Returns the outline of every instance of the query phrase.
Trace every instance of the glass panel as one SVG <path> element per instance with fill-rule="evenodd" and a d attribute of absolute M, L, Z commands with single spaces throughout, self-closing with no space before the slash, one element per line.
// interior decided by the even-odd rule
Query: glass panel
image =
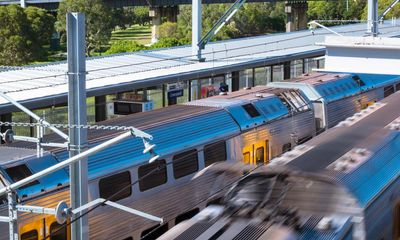
<path fill-rule="evenodd" d="M 245 69 L 247 70 L 239 71 L 239 89 L 242 89 L 248 87 L 252 87 L 253 75 L 252 69 Z"/>
<path fill-rule="evenodd" d="M 166 161 L 164 160 L 161 160 L 148 164 L 140 166 L 138 170 L 139 179 L 143 179 L 139 181 L 139 185 L 140 191 L 144 191 L 158 186 L 163 184 L 167 182 L 167 178 Z M 154 170 L 157 169 L 158 167 L 158 170 Z M 148 173 L 153 172 L 150 174 Z"/>
<path fill-rule="evenodd" d="M 23 112 L 15 112 L 13 113 L 12 114 L 12 120 L 13 122 L 30 123 L 30 116 Z M 31 136 L 31 129 L 30 127 L 14 126 L 12 128 L 14 132 L 16 135 L 25 136 Z"/>
<path fill-rule="evenodd" d="M 264 162 L 264 147 L 260 147 L 256 149 L 256 164 L 263 164 Z"/>
<path fill-rule="evenodd" d="M 148 229 L 143 231 L 141 234 L 141 240 L 152 240 L 156 239 L 166 232 L 168 231 L 168 224 L 163 224 L 165 225 L 157 225 Z"/>
<path fill-rule="evenodd" d="M 260 116 L 260 114 L 257 110 L 253 105 L 249 103 L 249 104 L 242 105 L 242 106 L 245 110 L 252 118 Z"/>
<path fill-rule="evenodd" d="M 273 79 L 271 80 L 276 81 L 282 81 L 284 78 L 283 73 L 284 69 L 283 65 L 277 65 L 273 66 Z"/>
<path fill-rule="evenodd" d="M 50 240 L 67 240 L 67 227 L 65 224 L 64 226 L 59 224 L 56 222 L 55 222 L 51 224 L 50 229 Z"/>
<path fill-rule="evenodd" d="M 226 149 L 226 145 L 225 141 L 221 141 L 223 142 L 214 143 L 209 145 L 207 145 L 204 147 L 204 151 L 205 165 L 206 167 L 216 162 L 223 161 L 225 161 L 227 158 Z"/>
<path fill-rule="evenodd" d="M 177 179 L 191 174 L 197 171 L 198 171 L 198 156 L 197 151 L 198 150 L 195 149 L 188 151 L 178 154 L 173 157 L 173 170 L 175 179 Z"/>
<path fill-rule="evenodd" d="M 31 230 L 31 231 L 24 233 L 21 235 L 21 240 L 37 240 L 38 238 L 38 232 L 35 230 Z"/>
<path fill-rule="evenodd" d="M 131 181 L 130 172 L 126 171 L 126 172 L 119 173 L 105 178 L 102 178 L 99 182 L 99 194 L 101 198 L 103 198 L 107 199 L 119 191 L 122 191 L 115 196 L 111 198 L 111 201 L 117 201 L 125 198 L 131 196 L 132 192 L 132 190 L 130 186 L 131 185 Z"/>
<path fill-rule="evenodd" d="M 303 73 L 303 60 L 296 60 L 292 62 L 293 66 L 292 64 L 293 72 L 293 76 L 291 73 L 291 77 L 294 78 L 301 76 Z"/>
<path fill-rule="evenodd" d="M 255 73 L 254 85 L 256 86 L 265 85 L 269 82 L 271 82 L 271 68 L 269 65 L 268 67 L 264 67 L 256 68 L 254 69 Z"/>
<path fill-rule="evenodd" d="M 32 173 L 28 167 L 24 164 L 21 165 L 12 167 L 5 169 L 5 170 L 14 183 L 21 180 L 32 175 Z M 20 189 L 27 188 L 27 187 L 39 184 L 39 182 L 40 181 L 36 180 L 32 182 L 20 188 Z"/>

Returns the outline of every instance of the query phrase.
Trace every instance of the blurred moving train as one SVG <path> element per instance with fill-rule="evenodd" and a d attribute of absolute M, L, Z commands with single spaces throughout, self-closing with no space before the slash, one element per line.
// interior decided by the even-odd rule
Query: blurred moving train
<path fill-rule="evenodd" d="M 177 225 L 158 239 L 179 240 L 211 239 L 215 240 L 232 239 L 238 240 L 273 239 L 341 239 L 345 240 L 356 239 L 400 239 L 400 93 L 396 93 L 379 103 L 371 106 L 333 128 L 278 158 L 273 159 L 269 165 L 260 166 L 235 184 L 225 196 L 220 205 L 211 205 L 192 218 Z"/>
<path fill-rule="evenodd" d="M 400 89 L 398 76 L 314 73 L 294 80 L 298 83 L 303 82 L 312 90 L 308 91 L 298 87 L 292 88 L 258 87 L 169 107 L 110 120 L 101 124 L 135 126 L 154 136 L 155 151 L 162 157 L 156 163 L 148 163 L 151 154 L 143 154 L 143 142 L 138 139 L 129 139 L 105 150 L 89 158 L 89 199 L 106 198 L 122 189 L 126 189 L 111 200 L 168 219 L 176 218 L 174 222 L 166 223 L 161 230 L 166 230 L 177 222 L 194 215 L 199 209 L 187 209 L 180 207 L 194 201 L 192 195 L 184 192 L 182 186 L 191 189 L 187 184 L 194 175 L 213 163 L 223 161 L 251 164 L 268 163 L 271 158 L 278 156 L 326 129 L 337 122 Z M 36 145 L 22 142 L 18 142 L 0 148 L 0 188 L 22 179 L 68 158 L 68 152 L 64 149 L 52 149 L 41 157 L 36 157 Z M 155 227 L 155 223 L 106 208 L 102 208 L 90 213 L 90 239 L 138 239 L 146 235 L 150 240 L 162 232 L 147 235 Z M 54 173 L 17 190 L 19 202 L 26 204 L 53 207 L 61 200 L 69 202 L 68 168 Z M 40 239 L 59 228 L 53 216 L 22 214 L 18 220 L 21 239 Z M 88 130 L 89 148 L 120 133 L 119 132 Z M 69 239 L 69 227 L 64 227 L 62 231 L 57 231 L 49 239 Z M 204 181 L 204 192 L 197 194 L 199 198 L 208 194 L 213 187 L 213 181 Z M 6 238 L 8 230 L 6 224 L 0 224 L 1 239 Z M 211 179 L 228 177 L 217 171 Z M 44 140 L 56 141 L 57 135 L 47 135 Z M 0 207 L 0 215 L 6 215 L 6 204 Z M 143 179 L 149 172 L 157 168 L 160 170 Z M 5 197 L 0 195 L 0 202 L 5 203 Z M 347 106 L 345 112 L 342 111 L 343 106 Z M 139 184 L 131 184 L 139 180 Z"/>

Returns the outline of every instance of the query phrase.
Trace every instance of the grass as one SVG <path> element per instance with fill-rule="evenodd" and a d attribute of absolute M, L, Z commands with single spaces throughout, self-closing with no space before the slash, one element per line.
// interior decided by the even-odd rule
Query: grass
<path fill-rule="evenodd" d="M 141 44 L 150 44 L 151 42 L 151 26 L 148 25 L 144 26 L 135 25 L 123 30 L 117 30 L 113 32 L 111 38 L 111 43 L 112 41 L 123 40 L 132 40 L 136 41 Z"/>
<path fill-rule="evenodd" d="M 151 43 L 151 25 L 142 26 L 138 25 L 134 25 L 124 30 L 119 30 L 113 31 L 111 37 L 110 44 L 103 47 L 102 52 L 97 53 L 92 53 L 92 56 L 99 56 L 104 55 L 104 53 L 110 46 L 113 41 L 124 40 L 132 40 L 136 41 L 141 44 L 145 45 Z M 55 51 L 50 50 L 50 46 L 45 46 L 45 50 L 47 54 L 44 59 L 33 62 L 29 64 L 40 64 L 66 60 L 66 44 L 62 44 L 59 50 Z"/>

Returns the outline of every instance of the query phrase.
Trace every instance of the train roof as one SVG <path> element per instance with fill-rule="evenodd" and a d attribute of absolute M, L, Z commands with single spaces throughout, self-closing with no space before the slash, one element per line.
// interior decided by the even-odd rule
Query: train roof
<path fill-rule="evenodd" d="M 222 109 L 206 107 L 198 107 L 181 105 L 177 105 L 166 108 L 127 116 L 106 121 L 99 124 L 119 126 L 135 126 L 154 136 L 152 143 L 156 145 L 155 152 L 161 156 L 165 156 L 174 152 L 178 149 L 186 149 L 191 148 L 199 144 L 206 144 L 233 135 L 240 133 L 240 129 L 228 112 Z M 88 165 L 89 169 L 89 178 L 94 178 L 135 165 L 139 165 L 147 162 L 151 158 L 150 154 L 143 154 L 144 147 L 141 139 L 137 138 L 131 138 L 89 157 Z M 69 153 L 64 149 L 53 149 L 52 154 L 47 153 L 42 157 L 36 157 L 36 145 L 26 142 L 16 142 L 11 144 L 13 150 L 7 151 L 9 154 L 2 157 L 6 162 L 13 158 L 14 155 L 21 155 L 17 162 L 20 164 L 26 163 L 32 175 L 33 174 L 60 161 L 68 159 Z M 122 131 L 98 130 L 88 130 L 89 147 L 92 147 L 103 141 L 119 134 Z M 62 173 L 54 174 L 48 180 L 49 185 L 62 183 L 61 185 L 68 182 L 68 167 Z M 25 188 L 28 190 L 20 191 L 20 195 L 33 195 L 42 191 L 47 191 L 51 186 L 41 185 L 37 188 Z M 50 134 L 45 137 L 45 141 L 56 141 L 60 140 L 59 136 L 54 134 Z M 6 177 L 5 167 L 0 165 L 0 169 Z M 9 147 L 1 146 L 0 151 L 8 149 Z M 33 165 L 39 165 L 42 167 L 33 167 Z M 221 123 L 224 123 L 223 127 L 221 127 Z"/>
<path fill-rule="evenodd" d="M 291 168 L 297 170 L 313 173 L 323 174 L 332 177 L 345 186 L 358 200 L 361 205 L 368 205 L 381 189 L 393 179 L 399 176 L 400 172 L 400 134 L 399 130 L 400 120 L 400 109 L 398 106 L 400 99 L 400 92 L 399 92 L 366 109 L 329 130 L 290 152 L 286 153 L 280 157 L 272 160 L 272 165 L 278 165 L 285 164 Z"/>
<path fill-rule="evenodd" d="M 370 74 L 354 74 L 332 73 L 322 73 L 316 72 L 295 79 L 289 82 L 277 82 L 269 83 L 270 86 L 284 88 L 296 88 L 302 90 L 307 97 L 312 101 L 321 101 L 323 100 L 327 102 L 335 101 L 361 92 L 391 84 L 400 82 L 400 76 L 394 75 Z"/>
<path fill-rule="evenodd" d="M 291 108 L 294 113 L 298 111 L 305 111 L 309 110 L 309 100 L 300 92 L 294 89 L 286 89 L 274 88 L 266 86 L 258 86 L 252 88 L 217 96 L 186 103 L 186 105 L 197 106 L 204 106 L 222 108 L 229 112 L 231 115 L 240 126 L 241 130 L 246 130 L 289 115 Z"/>
<path fill-rule="evenodd" d="M 0 171 L 7 182 L 12 183 L 27 177 L 33 173 L 38 172 L 58 163 L 57 159 L 49 152 L 44 152 L 39 162 L 38 160 L 36 150 L 1 146 L 0 149 L 1 153 L 0 158 Z M 26 196 L 53 189 L 65 185 L 68 181 L 68 173 L 64 170 L 60 170 L 39 179 L 24 187 L 17 190 L 18 194 L 21 196 Z"/>

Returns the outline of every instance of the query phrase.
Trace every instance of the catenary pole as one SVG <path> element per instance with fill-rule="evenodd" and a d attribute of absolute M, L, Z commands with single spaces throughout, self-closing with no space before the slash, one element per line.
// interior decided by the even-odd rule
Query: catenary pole
<path fill-rule="evenodd" d="M 82 13 L 67 13 L 67 31 L 68 75 L 68 84 L 69 88 L 68 97 L 68 121 L 69 125 L 87 125 L 86 90 L 86 58 L 85 51 L 86 47 L 85 36 L 85 15 Z M 88 172 L 87 159 L 81 159 L 81 161 L 70 164 L 70 191 L 71 207 L 74 209 L 86 204 L 88 201 Z M 72 157 L 76 156 L 87 148 L 87 129 L 79 128 L 69 128 L 70 146 L 69 156 Z M 72 217 L 79 219 L 71 224 L 71 240 L 79 240 L 88 239 L 88 220 L 87 216 L 81 217 L 79 213 Z"/>

